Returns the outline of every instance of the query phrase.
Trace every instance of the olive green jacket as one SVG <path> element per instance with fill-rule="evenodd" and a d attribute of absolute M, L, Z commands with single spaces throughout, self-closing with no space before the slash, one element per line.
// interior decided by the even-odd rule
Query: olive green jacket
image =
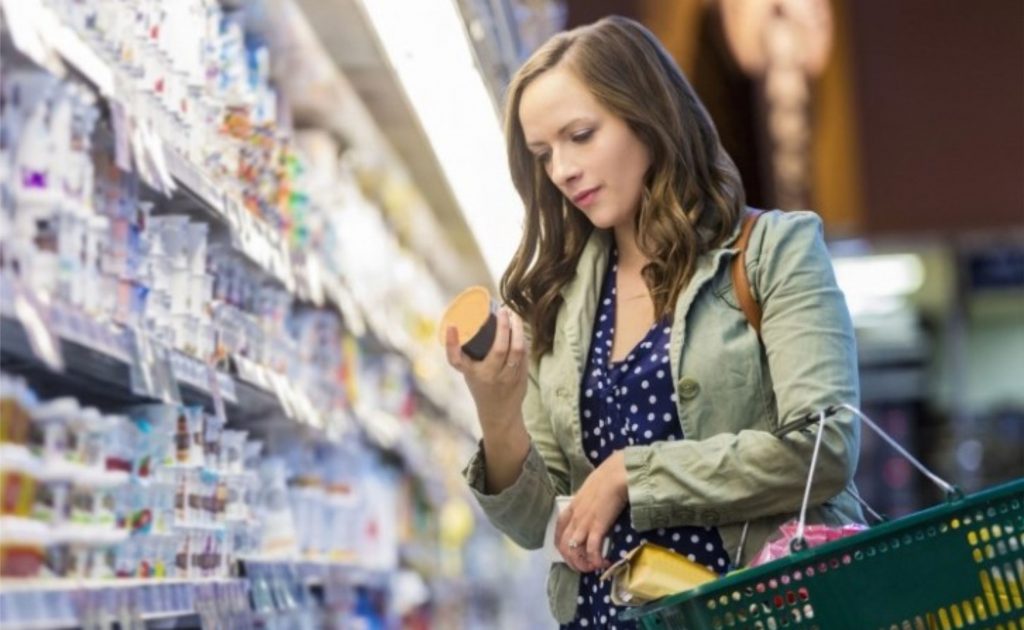
<path fill-rule="evenodd" d="M 781 524 L 799 512 L 816 433 L 815 428 L 777 438 L 770 432 L 781 424 L 839 402 L 859 406 L 859 389 L 854 332 L 844 298 L 837 286 L 818 217 L 814 212 L 766 212 L 755 225 L 745 258 L 752 291 L 763 311 L 761 340 L 748 323 L 736 300 L 729 269 L 740 227 L 724 245 L 701 258 L 693 278 L 677 299 L 670 339 L 670 363 L 679 418 L 686 439 L 625 448 L 631 525 L 639 531 L 686 525 L 717 526 L 734 564 L 750 560 Z M 526 549 L 541 548 L 555 496 L 574 494 L 594 468 L 581 448 L 580 387 L 610 245 L 610 233 L 596 230 L 582 252 L 574 279 L 563 288 L 552 351 L 531 364 L 523 415 L 533 443 L 515 484 L 495 495 L 485 494 L 485 463 L 481 449 L 463 471 L 472 491 L 493 524 Z M 859 449 L 859 421 L 845 410 L 828 421 L 812 489 L 807 521 L 835 524 L 864 520 L 850 492 Z M 563 563 L 554 563 L 549 576 L 548 595 L 554 618 L 562 624 L 575 617 L 579 575 Z M 749 523 L 743 551 L 738 550 L 744 526 Z"/>

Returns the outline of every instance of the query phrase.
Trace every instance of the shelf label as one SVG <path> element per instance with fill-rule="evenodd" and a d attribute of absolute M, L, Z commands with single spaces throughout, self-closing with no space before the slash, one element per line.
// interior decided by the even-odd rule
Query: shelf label
<path fill-rule="evenodd" d="M 221 383 L 220 374 L 212 363 L 206 363 L 206 373 L 209 390 L 213 401 L 214 413 L 223 427 L 227 422 L 227 417 L 221 390 Z"/>
<path fill-rule="evenodd" d="M 123 172 L 132 172 L 132 148 L 130 140 L 131 135 L 130 128 L 131 122 L 123 104 L 116 100 L 110 100 L 110 106 L 114 136 L 115 164 Z"/>
<path fill-rule="evenodd" d="M 169 404 L 179 404 L 181 400 L 179 388 L 173 374 L 167 349 L 161 344 L 153 342 L 145 332 L 127 329 L 134 346 L 134 359 L 131 363 L 130 377 L 132 393 L 149 396 Z"/>
<path fill-rule="evenodd" d="M 63 359 L 58 339 L 53 333 L 46 319 L 46 309 L 38 301 L 32 292 L 15 289 L 13 297 L 13 309 L 15 317 L 23 326 L 31 349 L 34 355 L 50 369 L 56 371 L 62 371 L 64 366 Z"/>

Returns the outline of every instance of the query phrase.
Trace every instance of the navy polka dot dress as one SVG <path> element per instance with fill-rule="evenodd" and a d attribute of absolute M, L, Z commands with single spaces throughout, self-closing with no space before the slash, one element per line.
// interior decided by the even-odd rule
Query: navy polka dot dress
<path fill-rule="evenodd" d="M 596 466 L 613 453 L 628 446 L 683 439 L 683 434 L 677 413 L 669 361 L 670 325 L 663 321 L 657 322 L 624 360 L 611 363 L 612 342 L 614 335 L 617 253 L 613 248 L 598 307 L 588 362 L 581 388 L 582 437 L 584 450 L 591 462 Z M 693 526 L 660 529 L 639 534 L 631 527 L 628 505 L 611 528 L 609 559 L 614 561 L 645 540 L 671 549 L 721 574 L 727 570 L 729 560 L 717 529 Z M 617 620 L 623 610 L 610 602 L 610 582 L 599 582 L 600 571 L 581 576 L 576 619 L 562 628 L 635 628 L 636 624 Z"/>

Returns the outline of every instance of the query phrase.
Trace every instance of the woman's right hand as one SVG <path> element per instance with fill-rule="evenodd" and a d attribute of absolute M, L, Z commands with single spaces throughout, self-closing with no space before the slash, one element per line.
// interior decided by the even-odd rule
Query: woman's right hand
<path fill-rule="evenodd" d="M 521 410 L 527 387 L 526 343 L 522 320 L 507 307 L 502 306 L 496 315 L 497 321 L 495 337 L 488 354 L 480 361 L 473 360 L 462 351 L 457 329 L 450 325 L 446 332 L 446 349 L 448 362 L 463 375 L 475 403 L 483 433 L 501 433 L 513 427 L 514 423 L 522 421 Z"/>

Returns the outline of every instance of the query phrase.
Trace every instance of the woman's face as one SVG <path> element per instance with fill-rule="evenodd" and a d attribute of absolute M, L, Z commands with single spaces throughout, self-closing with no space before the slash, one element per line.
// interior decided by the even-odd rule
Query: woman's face
<path fill-rule="evenodd" d="M 518 114 L 529 150 L 542 164 L 549 178 L 568 200 L 587 216 L 596 228 L 608 229 L 631 224 L 641 202 L 644 177 L 651 163 L 650 152 L 624 120 L 604 108 L 572 71 L 562 65 L 541 74 L 526 87 L 521 97 Z"/>

